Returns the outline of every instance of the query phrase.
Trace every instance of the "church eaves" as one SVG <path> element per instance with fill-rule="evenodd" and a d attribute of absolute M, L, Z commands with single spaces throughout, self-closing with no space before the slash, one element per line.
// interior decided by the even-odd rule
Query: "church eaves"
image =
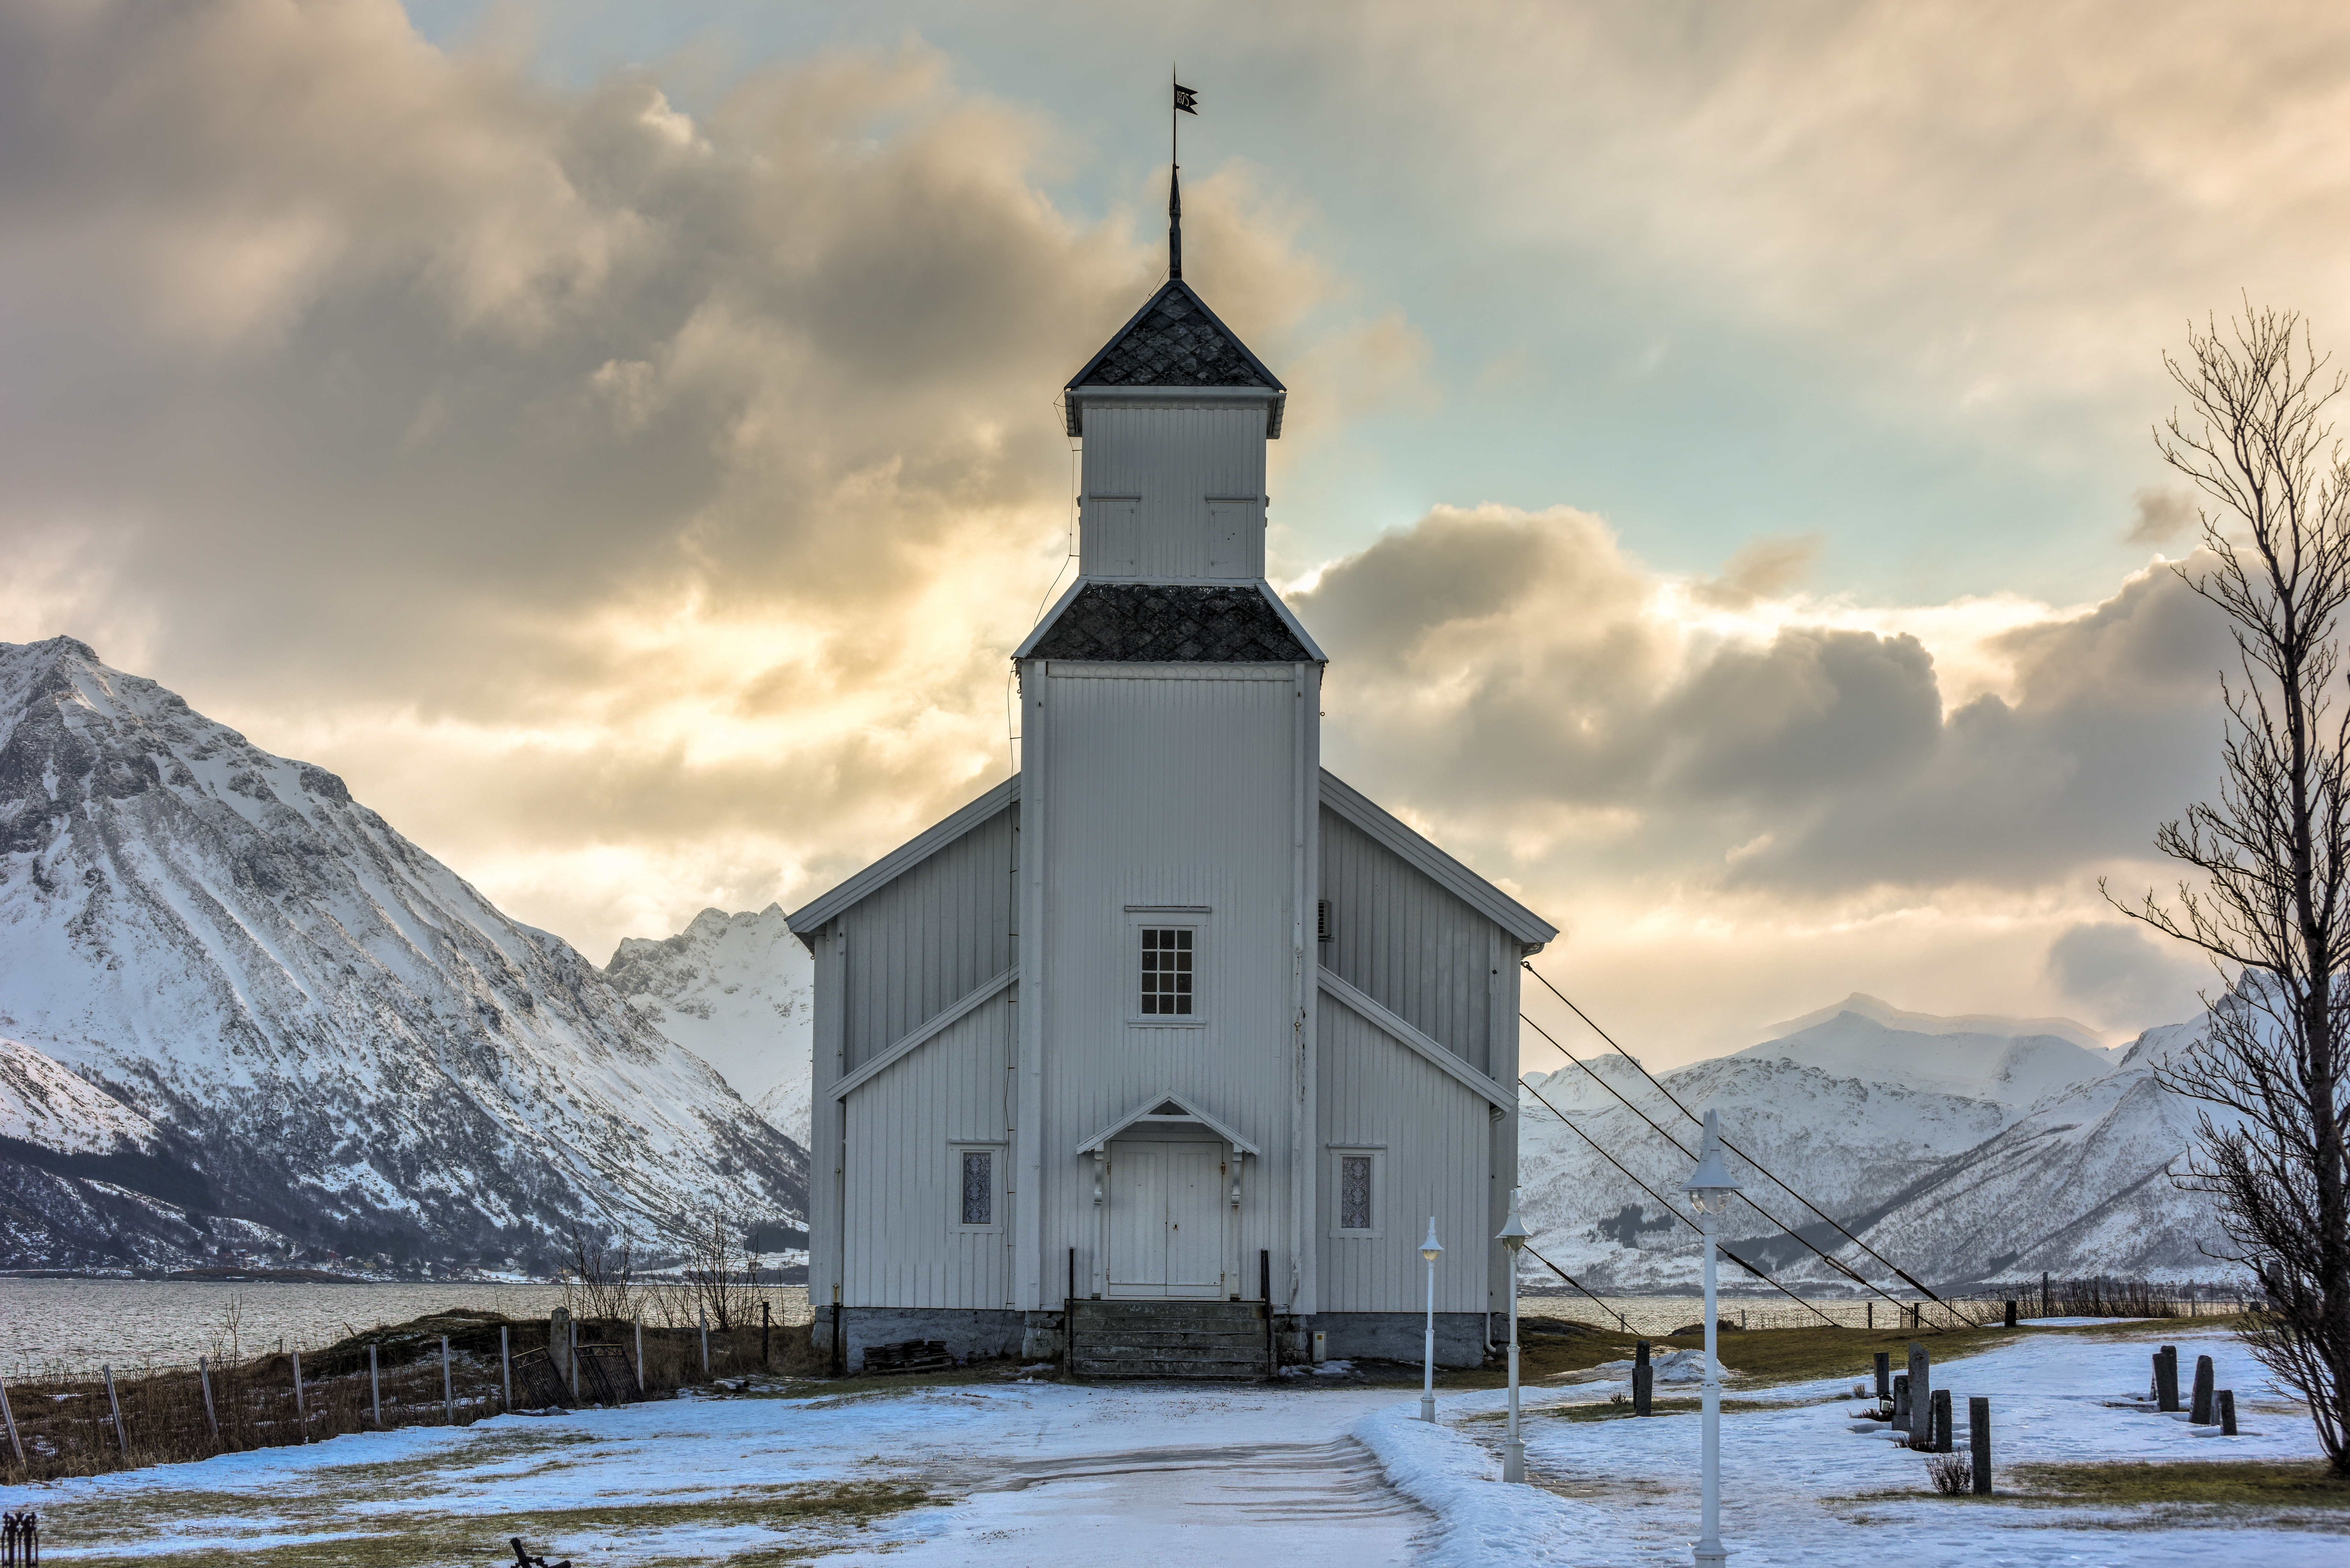
<path fill-rule="evenodd" d="M 1253 389 L 1270 393 L 1267 439 L 1277 438 L 1286 389 L 1214 314 L 1188 285 L 1179 278 L 1169 281 L 1068 383 L 1067 434 L 1081 436 L 1083 392 L 1088 389 Z"/>
<path fill-rule="evenodd" d="M 1018 654 L 1022 658 L 1096 662 L 1220 663 L 1284 663 L 1318 661 L 1319 652 L 1309 650 L 1257 584 L 1208 586 L 1091 582 L 1085 584 Z"/>

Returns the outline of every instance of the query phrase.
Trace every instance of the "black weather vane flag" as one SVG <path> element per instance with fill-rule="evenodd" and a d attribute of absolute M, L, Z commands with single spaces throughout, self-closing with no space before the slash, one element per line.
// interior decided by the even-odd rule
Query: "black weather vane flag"
<path fill-rule="evenodd" d="M 1175 80 L 1170 69 L 1171 92 L 1170 124 L 1170 276 L 1177 280 L 1182 277 L 1180 191 L 1180 145 L 1175 117 L 1177 112 L 1197 115 L 1197 92 Z"/>

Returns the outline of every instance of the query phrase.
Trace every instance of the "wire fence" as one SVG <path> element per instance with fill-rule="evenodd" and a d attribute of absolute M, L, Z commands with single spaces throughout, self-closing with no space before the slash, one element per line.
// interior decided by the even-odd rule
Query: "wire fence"
<path fill-rule="evenodd" d="M 578 1319 L 557 1341 L 549 1318 L 514 1320 L 486 1311 L 449 1314 L 351 1336 L 325 1346 L 245 1355 L 231 1337 L 182 1366 L 54 1369 L 0 1384 L 0 1469 L 21 1480 L 43 1480 L 315 1441 L 338 1435 L 420 1426 L 463 1425 L 508 1411 L 625 1402 L 671 1396 L 680 1388 L 764 1370 L 798 1374 L 821 1370 L 822 1359 L 810 1350 L 805 1292 L 793 1314 L 753 1314 L 723 1329 L 636 1319 Z"/>

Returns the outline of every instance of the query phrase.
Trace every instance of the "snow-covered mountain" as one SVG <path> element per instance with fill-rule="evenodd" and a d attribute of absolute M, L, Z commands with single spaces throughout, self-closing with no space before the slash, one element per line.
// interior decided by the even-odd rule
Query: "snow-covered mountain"
<path fill-rule="evenodd" d="M 637 1018 L 593 965 L 558 938 L 515 922 L 360 804 L 325 769 L 268 754 L 150 680 L 109 669 L 85 645 L 64 638 L 0 648 L 0 1266 L 90 1261 L 169 1264 L 208 1259 L 231 1241 L 421 1262 L 543 1267 L 574 1220 L 658 1241 L 682 1217 L 723 1201 L 749 1220 L 795 1221 L 805 1210 L 805 1158 L 697 1058 Z"/>
<path fill-rule="evenodd" d="M 1790 1023 L 1765 1043 L 1659 1075 L 1667 1091 L 1692 1111 L 1721 1110 L 1727 1137 L 1883 1254 L 1929 1282 L 1956 1282 L 2037 1273 L 2213 1277 L 2224 1271 L 2200 1251 L 2220 1237 L 2209 1199 L 2178 1189 L 2163 1173 L 2189 1147 L 2196 1109 L 2158 1086 L 2153 1064 L 2199 1037 L 2200 1021 L 2150 1032 L 2124 1054 L 2067 1020 L 1933 1019 L 1860 996 Z M 1590 1064 L 1639 1109 L 1629 1108 L 1576 1067 L 1530 1077 L 1522 1097 L 1522 1177 L 1536 1247 L 1586 1284 L 1626 1291 L 1685 1289 L 1697 1275 L 1696 1233 L 1673 1216 L 1696 1144 L 1694 1123 L 1620 1055 Z M 1752 1200 L 1735 1207 L 1724 1231 L 1743 1255 L 1794 1283 L 1839 1278 L 1786 1231 L 1794 1230 L 1883 1283 L 1891 1278 L 1750 1162 L 1731 1159 Z"/>
<path fill-rule="evenodd" d="M 802 944 L 789 934 L 781 908 L 772 904 L 761 911 L 731 914 L 706 908 L 681 932 L 665 939 L 623 939 L 603 973 L 636 1015 L 717 1069 L 773 1125 L 804 1147 L 808 1137 L 813 961 Z"/>

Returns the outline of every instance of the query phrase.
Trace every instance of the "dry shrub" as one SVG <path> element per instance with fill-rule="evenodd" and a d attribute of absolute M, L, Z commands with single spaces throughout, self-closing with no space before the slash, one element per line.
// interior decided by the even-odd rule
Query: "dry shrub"
<path fill-rule="evenodd" d="M 1954 1453 L 1931 1455 L 1926 1462 L 1927 1473 L 1938 1492 L 1946 1497 L 1970 1494 L 1972 1488 L 1972 1469 L 1970 1456 Z"/>

